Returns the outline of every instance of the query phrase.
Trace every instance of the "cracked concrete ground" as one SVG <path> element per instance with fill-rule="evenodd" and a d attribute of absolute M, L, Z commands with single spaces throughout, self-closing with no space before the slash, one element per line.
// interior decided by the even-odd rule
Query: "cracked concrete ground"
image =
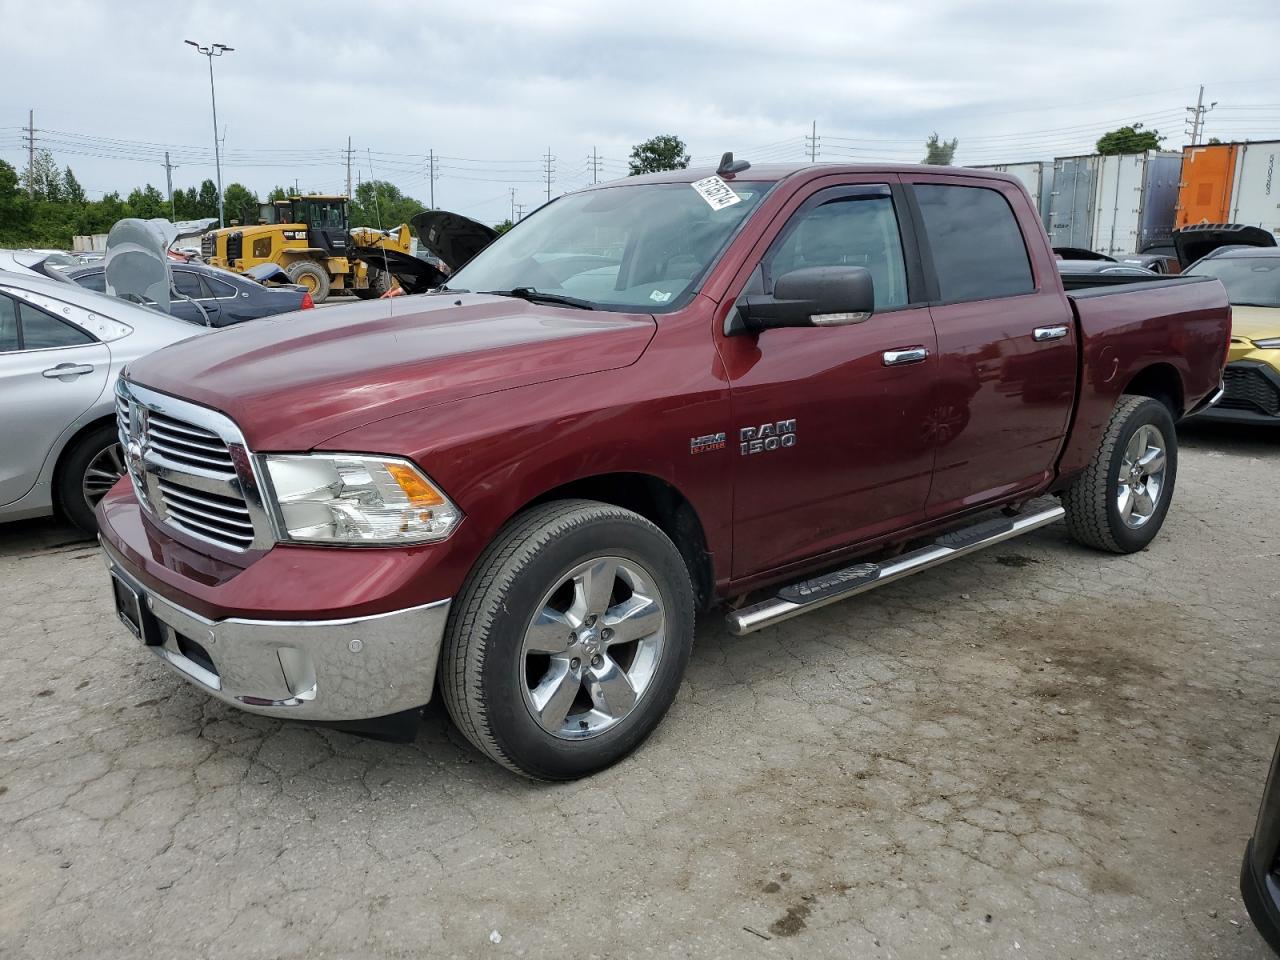
<path fill-rule="evenodd" d="M 468 748 L 435 705 L 416 744 L 395 746 L 245 715 L 205 698 L 146 655 L 113 619 L 98 551 L 50 522 L 0 526 L 0 957 L 233 957 L 1082 957 L 1259 958 L 1268 955 L 1238 900 L 1237 875 L 1275 739 L 1280 653 L 1280 512 L 1275 503 L 1280 436 L 1202 427 L 1185 433 L 1177 499 L 1163 534 L 1148 551 L 1126 558 L 1091 553 L 1068 542 L 1060 525 L 748 638 L 731 638 L 717 616 L 703 617 L 689 676 L 665 724 L 633 758 L 587 782 L 547 786 L 515 779 Z"/>

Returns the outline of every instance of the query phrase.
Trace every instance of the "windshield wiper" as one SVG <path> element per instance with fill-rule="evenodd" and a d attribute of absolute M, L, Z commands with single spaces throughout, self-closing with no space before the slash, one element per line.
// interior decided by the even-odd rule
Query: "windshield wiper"
<path fill-rule="evenodd" d="M 531 302 L 565 305 L 588 310 L 594 310 L 595 306 L 590 302 L 582 299 L 569 296 L 539 291 L 532 287 L 523 286 L 513 288 L 509 290 L 500 290 L 482 291 L 483 294 L 518 298 Z"/>

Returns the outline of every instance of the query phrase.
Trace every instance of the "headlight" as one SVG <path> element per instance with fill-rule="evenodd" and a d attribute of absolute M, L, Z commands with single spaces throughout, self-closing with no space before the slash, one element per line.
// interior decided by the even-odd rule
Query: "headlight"
<path fill-rule="evenodd" d="M 340 454 L 316 454 L 312 455 L 267 455 L 262 458 L 274 489 L 280 537 L 294 541 L 329 543 L 384 544 L 437 541 L 448 537 L 463 516 L 460 510 L 409 461 L 394 458 Z"/>
<path fill-rule="evenodd" d="M 1271 338 L 1252 341 L 1257 348 L 1269 349 L 1280 349 L 1280 338 Z"/>

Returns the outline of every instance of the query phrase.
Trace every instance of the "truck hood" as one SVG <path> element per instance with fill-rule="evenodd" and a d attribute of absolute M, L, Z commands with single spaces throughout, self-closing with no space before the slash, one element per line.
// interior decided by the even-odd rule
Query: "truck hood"
<path fill-rule="evenodd" d="M 1196 224 L 1185 226 L 1174 232 L 1173 242 L 1180 265 L 1183 270 L 1212 251 L 1224 246 L 1275 247 L 1277 243 L 1275 235 L 1261 228 L 1238 224 Z"/>
<path fill-rule="evenodd" d="M 586 311 L 494 296 L 453 294 L 391 299 L 292 314 L 242 325 L 166 348 L 130 364 L 125 374 L 129 381 L 224 412 L 238 424 L 251 448 L 257 451 L 299 451 L 370 422 L 455 400 L 517 387 L 628 366 L 640 357 L 657 328 L 652 315 Z"/>

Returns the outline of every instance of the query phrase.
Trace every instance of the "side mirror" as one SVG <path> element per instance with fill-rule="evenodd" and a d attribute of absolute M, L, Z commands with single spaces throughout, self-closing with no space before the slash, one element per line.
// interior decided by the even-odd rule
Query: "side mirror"
<path fill-rule="evenodd" d="M 822 266 L 796 269 L 781 276 L 775 281 L 773 295 L 754 294 L 746 296 L 738 308 L 741 319 L 747 330 L 754 331 L 783 327 L 840 326 L 863 322 L 871 316 L 874 310 L 873 280 L 869 269 L 853 266 Z"/>

